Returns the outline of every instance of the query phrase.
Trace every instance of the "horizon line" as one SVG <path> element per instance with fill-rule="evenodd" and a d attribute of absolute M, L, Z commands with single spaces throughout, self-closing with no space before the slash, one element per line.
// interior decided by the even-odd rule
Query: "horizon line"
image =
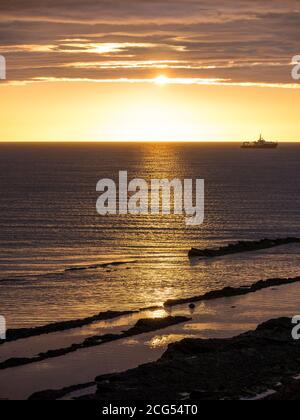
<path fill-rule="evenodd" d="M 246 140 L 0 140 L 0 144 L 16 144 L 37 143 L 35 144 L 52 143 L 56 144 L 59 143 L 68 143 L 72 144 L 74 143 L 78 144 L 105 143 L 241 143 Z M 284 144 L 293 143 L 300 143 L 300 140 L 276 140 L 280 143 L 286 143 Z"/>

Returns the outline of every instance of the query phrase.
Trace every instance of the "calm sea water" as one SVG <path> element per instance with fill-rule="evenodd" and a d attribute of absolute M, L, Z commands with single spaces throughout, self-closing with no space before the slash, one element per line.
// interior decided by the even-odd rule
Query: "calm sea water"
<path fill-rule="evenodd" d="M 275 276 L 299 276 L 299 246 L 282 247 L 262 252 L 231 256 L 209 261 L 190 262 L 186 255 L 191 246 L 213 246 L 237 240 L 291 235 L 300 237 L 300 145 L 284 144 L 277 150 L 241 150 L 237 144 L 133 144 L 0 144 L 0 186 L 1 190 L 0 211 L 0 314 L 7 316 L 9 327 L 31 326 L 53 321 L 83 317 L 107 309 L 130 309 L 160 304 L 170 298 L 190 296 L 227 285 L 240 285 Z M 205 223 L 200 227 L 187 228 L 181 216 L 119 216 L 100 217 L 96 211 L 96 184 L 99 179 L 108 177 L 118 180 L 118 170 L 127 170 L 130 178 L 204 178 L 206 183 Z M 66 268 L 104 263 L 123 260 L 126 265 L 65 273 Z"/>

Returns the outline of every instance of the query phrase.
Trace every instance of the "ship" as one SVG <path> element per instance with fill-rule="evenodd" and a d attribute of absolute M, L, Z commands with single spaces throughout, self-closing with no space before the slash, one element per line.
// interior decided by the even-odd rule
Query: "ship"
<path fill-rule="evenodd" d="M 278 142 L 270 141 L 266 141 L 261 134 L 259 140 L 250 142 L 250 141 L 243 142 L 241 147 L 245 149 L 274 149 L 278 147 Z"/>

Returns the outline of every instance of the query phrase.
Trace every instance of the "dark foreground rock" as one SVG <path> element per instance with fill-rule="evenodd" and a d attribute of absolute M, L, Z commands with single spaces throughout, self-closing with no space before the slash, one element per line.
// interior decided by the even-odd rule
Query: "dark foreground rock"
<path fill-rule="evenodd" d="M 296 381 L 292 381 L 288 384 L 284 385 L 276 392 L 272 395 L 266 398 L 265 399 L 265 400 L 276 401 L 300 401 L 300 380 L 294 380 Z"/>
<path fill-rule="evenodd" d="M 93 382 L 92 382 L 84 384 L 76 385 L 64 388 L 57 390 L 49 390 L 38 392 L 32 395 L 28 400 L 46 400 L 48 401 L 61 399 L 65 396 L 71 393 L 88 388 L 95 385 L 95 383 Z"/>
<path fill-rule="evenodd" d="M 287 237 L 289 238 L 269 239 L 264 239 L 257 241 L 242 241 L 224 246 L 217 249 L 202 249 L 192 248 L 189 252 L 189 257 L 201 257 L 210 258 L 228 255 L 236 253 L 255 251 L 266 249 L 278 246 L 285 245 L 293 243 L 300 243 L 300 238 Z"/>
<path fill-rule="evenodd" d="M 293 340 L 291 336 L 292 326 L 291 320 L 286 318 L 269 321 L 259 326 L 256 331 L 246 333 L 231 339 L 215 339 L 211 340 L 187 339 L 170 345 L 161 359 L 156 362 L 143 365 L 135 369 L 122 373 L 101 376 L 96 378 L 98 392 L 88 399 L 107 400 L 144 400 L 146 395 L 147 400 L 179 400 L 188 395 L 190 399 L 199 400 L 209 400 L 250 398 L 271 388 L 276 386 L 279 382 L 284 383 L 294 375 L 300 373 L 300 342 Z"/>

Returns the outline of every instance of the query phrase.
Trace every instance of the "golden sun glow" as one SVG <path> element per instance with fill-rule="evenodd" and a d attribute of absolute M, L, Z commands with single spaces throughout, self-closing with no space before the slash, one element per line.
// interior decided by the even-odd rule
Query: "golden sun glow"
<path fill-rule="evenodd" d="M 175 78 L 160 72 L 151 79 L 152 83 L 119 83 L 47 82 L 16 86 L 2 85 L 0 89 L 1 99 L 5 105 L 0 116 L 0 140 L 5 141 L 185 141 L 241 141 L 246 138 L 255 138 L 257 134 L 257 125 L 268 138 L 283 141 L 299 141 L 298 109 L 300 89 L 279 89 L 251 87 L 178 84 L 174 83 Z M 26 106 L 28 95 L 31 99 L 31 107 Z"/>
<path fill-rule="evenodd" d="M 163 86 L 168 84 L 169 82 L 170 84 L 170 79 L 167 77 L 163 75 L 161 75 L 159 76 L 154 79 L 155 83 L 155 84 Z"/>
<path fill-rule="evenodd" d="M 0 77 L 0 97 L 2 106 L 0 116 L 0 141 L 162 141 L 242 141 L 255 138 L 260 130 L 270 140 L 300 142 L 299 112 L 300 84 L 298 79 L 297 40 L 300 12 L 295 6 L 296 0 L 272 2 L 266 0 L 258 2 L 238 1 L 238 7 L 232 7 L 233 1 L 220 1 L 218 9 L 209 1 L 188 0 L 124 1 L 90 0 L 83 7 L 83 2 L 73 0 L 71 10 L 67 0 L 56 1 L 50 11 L 49 1 L 40 1 L 38 12 L 31 4 L 22 8 L 23 1 L 14 0 L 1 7 L 1 19 L 5 27 L 5 36 L 0 39 L 0 53 L 5 60 L 6 79 Z M 280 3 L 271 14 L 269 3 Z M 288 38 L 289 48 L 285 47 Z"/>

